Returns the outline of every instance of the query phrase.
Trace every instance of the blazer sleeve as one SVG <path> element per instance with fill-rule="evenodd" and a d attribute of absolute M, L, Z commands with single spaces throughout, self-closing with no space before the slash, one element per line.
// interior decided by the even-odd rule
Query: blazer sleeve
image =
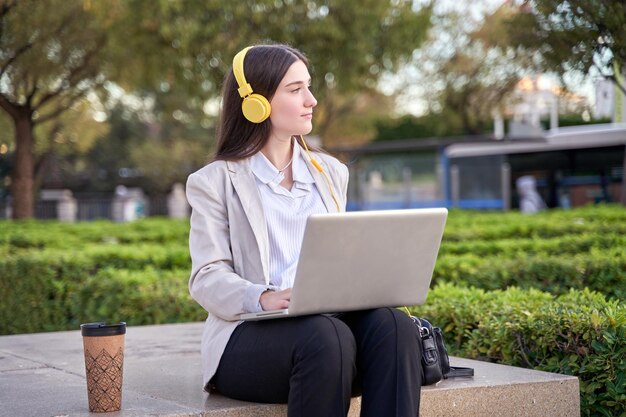
<path fill-rule="evenodd" d="M 259 285 L 249 282 L 234 272 L 228 214 L 225 192 L 216 181 L 210 180 L 205 173 L 197 172 L 190 175 L 187 181 L 186 192 L 188 201 L 192 208 L 190 223 L 189 245 L 192 264 L 192 270 L 189 282 L 189 290 L 192 297 L 211 314 L 215 315 L 224 320 L 231 321 L 238 320 L 239 314 L 246 312 L 246 303 L 252 293 L 260 293 Z"/>

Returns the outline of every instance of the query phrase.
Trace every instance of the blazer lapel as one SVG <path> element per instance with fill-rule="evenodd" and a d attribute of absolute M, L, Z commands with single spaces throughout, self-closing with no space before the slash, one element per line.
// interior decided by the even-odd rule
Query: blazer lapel
<path fill-rule="evenodd" d="M 256 183 L 255 178 L 250 169 L 248 159 L 240 161 L 227 161 L 228 168 L 231 182 L 241 202 L 245 215 L 248 220 L 256 239 L 261 256 L 263 272 L 266 282 L 269 278 L 269 248 L 268 233 L 262 204 Z"/>

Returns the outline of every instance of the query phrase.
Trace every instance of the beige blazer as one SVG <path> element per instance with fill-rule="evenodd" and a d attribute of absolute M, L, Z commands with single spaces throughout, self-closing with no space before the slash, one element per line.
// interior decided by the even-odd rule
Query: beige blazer
<path fill-rule="evenodd" d="M 203 383 L 205 388 L 217 369 L 221 356 L 232 333 L 240 322 L 237 318 L 243 311 L 246 288 L 253 284 L 269 285 L 269 248 L 267 228 L 262 205 L 255 178 L 250 168 L 249 159 L 238 161 L 214 161 L 188 177 L 186 189 L 187 198 L 192 208 L 190 235 L 189 240 L 192 268 L 189 284 L 190 294 L 209 314 L 205 324 L 201 345 L 203 372 Z M 314 153 L 315 158 L 327 173 L 342 211 L 345 209 L 348 179 L 348 168 L 336 159 L 326 154 Z M 327 180 L 311 163 L 303 151 L 303 156 L 314 179 L 323 201 L 329 212 L 336 212 L 337 208 L 332 198 Z"/>

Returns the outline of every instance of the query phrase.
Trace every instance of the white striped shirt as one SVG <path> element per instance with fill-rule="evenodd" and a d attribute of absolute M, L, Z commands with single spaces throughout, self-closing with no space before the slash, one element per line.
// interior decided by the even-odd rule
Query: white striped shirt
<path fill-rule="evenodd" d="M 269 266 L 270 284 L 277 289 L 285 289 L 293 286 L 300 251 L 307 217 L 315 213 L 325 213 L 327 210 L 316 187 L 315 182 L 305 162 L 303 152 L 298 144 L 294 144 L 292 165 L 293 185 L 291 190 L 287 190 L 279 184 L 285 178 L 260 151 L 251 157 L 250 163 L 261 196 L 268 233 L 269 245 Z M 259 296 L 268 288 L 264 286 L 256 286 L 246 293 L 246 310 L 255 311 L 260 311 Z"/>

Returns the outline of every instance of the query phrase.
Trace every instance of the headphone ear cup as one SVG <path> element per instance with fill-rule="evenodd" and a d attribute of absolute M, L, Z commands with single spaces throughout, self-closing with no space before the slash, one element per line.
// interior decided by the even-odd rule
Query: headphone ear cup
<path fill-rule="evenodd" d="M 248 120 L 253 123 L 260 123 L 267 119 L 271 112 L 271 106 L 268 100 L 263 96 L 259 94 L 252 94 L 245 98 L 242 103 L 242 110 L 244 117 Z"/>

